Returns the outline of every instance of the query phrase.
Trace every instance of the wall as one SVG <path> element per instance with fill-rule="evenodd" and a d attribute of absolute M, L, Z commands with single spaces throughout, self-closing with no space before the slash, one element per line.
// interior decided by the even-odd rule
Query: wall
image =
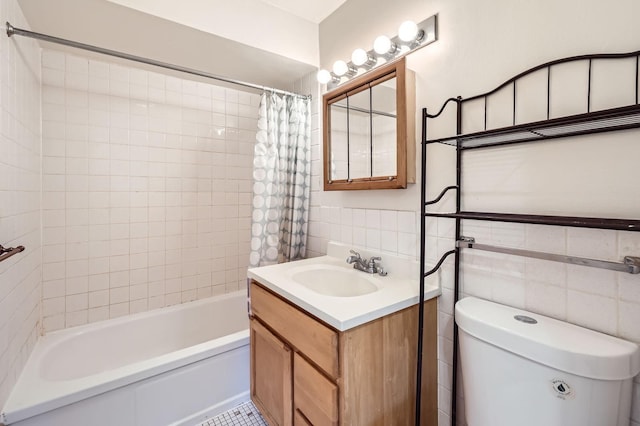
<path fill-rule="evenodd" d="M 259 96 L 252 94 L 52 50 L 44 50 L 42 58 L 43 72 L 43 323 L 45 332 L 192 300 L 244 288 L 249 247 L 251 172 Z"/>
<path fill-rule="evenodd" d="M 245 17 L 259 16 L 264 25 L 272 25 L 269 29 L 247 44 L 221 35 L 199 30 L 172 20 L 170 15 L 166 19 L 106 0 L 57 0 L 53 2 L 44 2 L 40 0 L 17 0 L 31 26 L 42 33 L 171 64 L 260 85 L 279 88 L 288 87 L 293 80 L 315 69 L 317 58 L 311 65 L 292 58 L 296 56 L 294 49 L 284 49 L 283 55 L 257 47 L 263 40 L 275 43 L 278 34 L 282 38 L 281 28 L 287 28 L 286 19 L 272 20 L 263 18 L 270 12 L 248 6 L 243 2 L 225 2 L 229 7 L 225 11 L 239 7 L 244 11 L 251 10 Z M 209 22 L 227 19 L 226 14 L 209 14 L 200 9 L 190 11 Z M 249 22 L 246 18 L 243 25 L 234 26 L 235 31 L 250 33 L 255 28 L 248 28 Z M 307 36 L 301 37 L 302 31 L 297 33 L 298 37 L 288 37 L 295 43 L 312 38 Z M 77 54 L 77 50 L 55 44 L 55 49 Z M 176 9 L 179 14 L 190 9 L 182 1 Z M 105 59 L 102 55 L 85 52 L 87 56 L 100 61 Z M 303 53 L 314 51 L 317 57 L 317 42 Z M 198 1 L 198 7 L 207 6 L 210 2 Z M 175 72 L 174 76 L 182 79 L 186 75 Z M 237 22 L 232 16 L 225 23 Z M 150 71 L 156 72 L 158 68 L 149 68 Z M 284 42 L 278 46 L 289 45 Z M 267 8 L 266 4 L 256 1 Z M 131 63 L 123 62 L 126 67 Z M 174 6 L 179 3 L 171 2 Z"/>
<path fill-rule="evenodd" d="M 321 66 L 327 68 L 335 59 L 346 59 L 355 47 L 371 47 L 358 32 L 362 22 L 368 23 L 367 34 L 393 31 L 408 12 L 416 22 L 437 12 L 439 19 L 439 41 L 408 57 L 408 66 L 417 72 L 417 111 L 424 107 L 436 112 L 447 98 L 459 95 L 467 97 L 490 90 L 508 78 L 542 62 L 573 55 L 604 52 L 623 52 L 637 50 L 640 29 L 634 24 L 640 5 L 630 0 L 617 3 L 615 9 L 597 1 L 535 2 L 501 0 L 489 3 L 432 1 L 417 3 L 409 0 L 383 6 L 368 14 L 365 0 L 351 0 L 321 25 Z M 640 198 L 629 175 L 634 169 L 627 158 L 639 155 L 636 131 L 559 141 L 555 143 L 497 148 L 464 157 L 464 209 L 502 209 L 507 212 L 615 217 L 638 217 Z M 465 295 L 474 295 L 551 316 L 640 343 L 640 277 L 624 274 L 480 252 L 465 251 L 462 258 L 462 288 Z M 620 261 L 622 256 L 640 254 L 640 239 L 637 233 L 494 223 L 464 222 L 462 232 L 484 243 Z M 352 241 L 363 221 L 353 221 L 355 210 L 365 209 L 365 238 L 356 241 L 391 252 L 397 247 L 376 240 L 376 230 L 366 230 L 367 212 L 371 211 L 372 225 L 377 224 L 375 211 L 394 205 L 397 210 L 379 210 L 381 215 L 411 218 L 419 209 L 419 190 L 414 186 L 404 191 L 331 194 L 318 192 L 321 207 L 312 212 L 310 228 L 315 230 L 315 240 Z M 439 425 L 449 425 L 453 318 L 453 266 L 448 260 L 439 273 L 444 292 L 439 303 Z M 430 145 L 427 167 L 428 193 L 431 198 L 455 180 L 455 152 L 447 147 Z M 453 220 L 428 220 L 427 259 L 432 265 L 442 253 L 453 248 Z M 429 138 L 452 135 L 455 129 L 453 110 L 429 124 Z M 632 426 L 640 426 L 640 381 L 637 377 L 634 386 Z M 449 211 L 454 207 L 450 196 L 432 210 Z M 616 79 L 616 73 L 604 70 L 601 76 Z M 387 23 L 387 8 L 398 21 Z M 570 72 L 569 76 L 581 81 L 583 75 Z M 464 424 L 464 410 L 458 418 Z M 343 24 L 353 21 L 355 28 Z"/>
<path fill-rule="evenodd" d="M 26 250 L 0 263 L 0 408 L 4 404 L 32 349 L 39 333 L 41 278 L 40 169 L 40 50 L 34 41 L 16 38 L 9 38 L 3 35 L 0 39 L 0 96 L 1 123 L 0 130 L 0 244 L 6 247 L 25 246 Z M 0 15 L 17 25 L 26 26 L 24 17 L 14 0 L 1 0 L 0 5 Z"/>
<path fill-rule="evenodd" d="M 107 0 L 131 8 L 213 34 L 308 64 L 318 65 L 318 24 L 289 13 L 267 2 L 255 0 L 243 0 L 232 2 L 221 0 L 214 1 L 194 0 L 182 2 L 177 7 L 174 1 Z"/>
<path fill-rule="evenodd" d="M 349 0 L 319 24 L 320 42 L 320 67 L 330 70 L 333 63 L 340 59 L 348 61 L 353 50 L 358 47 L 370 50 L 376 37 L 383 34 L 391 37 L 397 34 L 398 25 L 406 20 L 413 20 L 419 22 L 428 17 L 424 1 L 418 0 L 403 0 L 397 3 L 391 4 L 385 0 L 371 0 L 367 1 L 357 0 Z"/>

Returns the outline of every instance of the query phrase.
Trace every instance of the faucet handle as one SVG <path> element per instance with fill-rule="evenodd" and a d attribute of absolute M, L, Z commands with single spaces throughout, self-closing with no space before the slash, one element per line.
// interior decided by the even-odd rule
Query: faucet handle
<path fill-rule="evenodd" d="M 369 262 L 368 266 L 372 269 L 373 273 L 377 273 L 381 276 L 386 276 L 387 274 L 382 265 L 375 263 L 381 261 L 381 257 L 377 256 L 376 256 L 369 258 Z"/>
<path fill-rule="evenodd" d="M 347 258 L 346 261 L 349 264 L 354 264 L 355 269 L 357 264 L 362 262 L 362 260 L 361 255 L 357 252 L 353 250 L 349 250 L 352 255 Z"/>

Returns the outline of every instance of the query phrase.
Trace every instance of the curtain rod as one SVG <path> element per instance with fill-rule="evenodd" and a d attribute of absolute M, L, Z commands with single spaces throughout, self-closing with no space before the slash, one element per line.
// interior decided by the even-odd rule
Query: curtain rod
<path fill-rule="evenodd" d="M 312 95 L 304 95 L 279 89 L 272 88 L 229 78 L 220 76 L 197 70 L 151 59 L 99 47 L 87 44 L 65 39 L 31 31 L 14 27 L 8 22 L 6 22 L 6 31 L 8 38 L 17 35 L 32 38 L 85 50 L 129 60 L 163 68 L 212 79 L 259 90 L 300 97 L 309 99 Z"/>

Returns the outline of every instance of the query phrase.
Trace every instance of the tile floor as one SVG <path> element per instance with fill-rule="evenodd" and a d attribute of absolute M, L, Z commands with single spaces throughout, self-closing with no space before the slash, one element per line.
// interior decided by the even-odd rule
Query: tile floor
<path fill-rule="evenodd" d="M 251 401 L 250 401 L 229 410 L 196 426 L 267 426 L 267 424 Z"/>

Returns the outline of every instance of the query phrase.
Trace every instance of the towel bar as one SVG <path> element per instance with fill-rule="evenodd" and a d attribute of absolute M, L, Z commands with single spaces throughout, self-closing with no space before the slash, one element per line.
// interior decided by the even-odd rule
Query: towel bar
<path fill-rule="evenodd" d="M 640 257 L 629 256 L 625 256 L 622 263 L 570 256 L 519 249 L 500 247 L 475 243 L 475 239 L 471 237 L 462 237 L 456 243 L 456 247 L 474 249 L 499 253 L 509 254 L 546 260 L 572 264 L 624 272 L 632 274 L 636 274 L 640 273 Z"/>
<path fill-rule="evenodd" d="M 12 256 L 25 250 L 25 246 L 20 246 L 13 248 L 14 247 L 8 248 L 4 248 L 1 244 L 0 247 L 0 262 Z"/>

